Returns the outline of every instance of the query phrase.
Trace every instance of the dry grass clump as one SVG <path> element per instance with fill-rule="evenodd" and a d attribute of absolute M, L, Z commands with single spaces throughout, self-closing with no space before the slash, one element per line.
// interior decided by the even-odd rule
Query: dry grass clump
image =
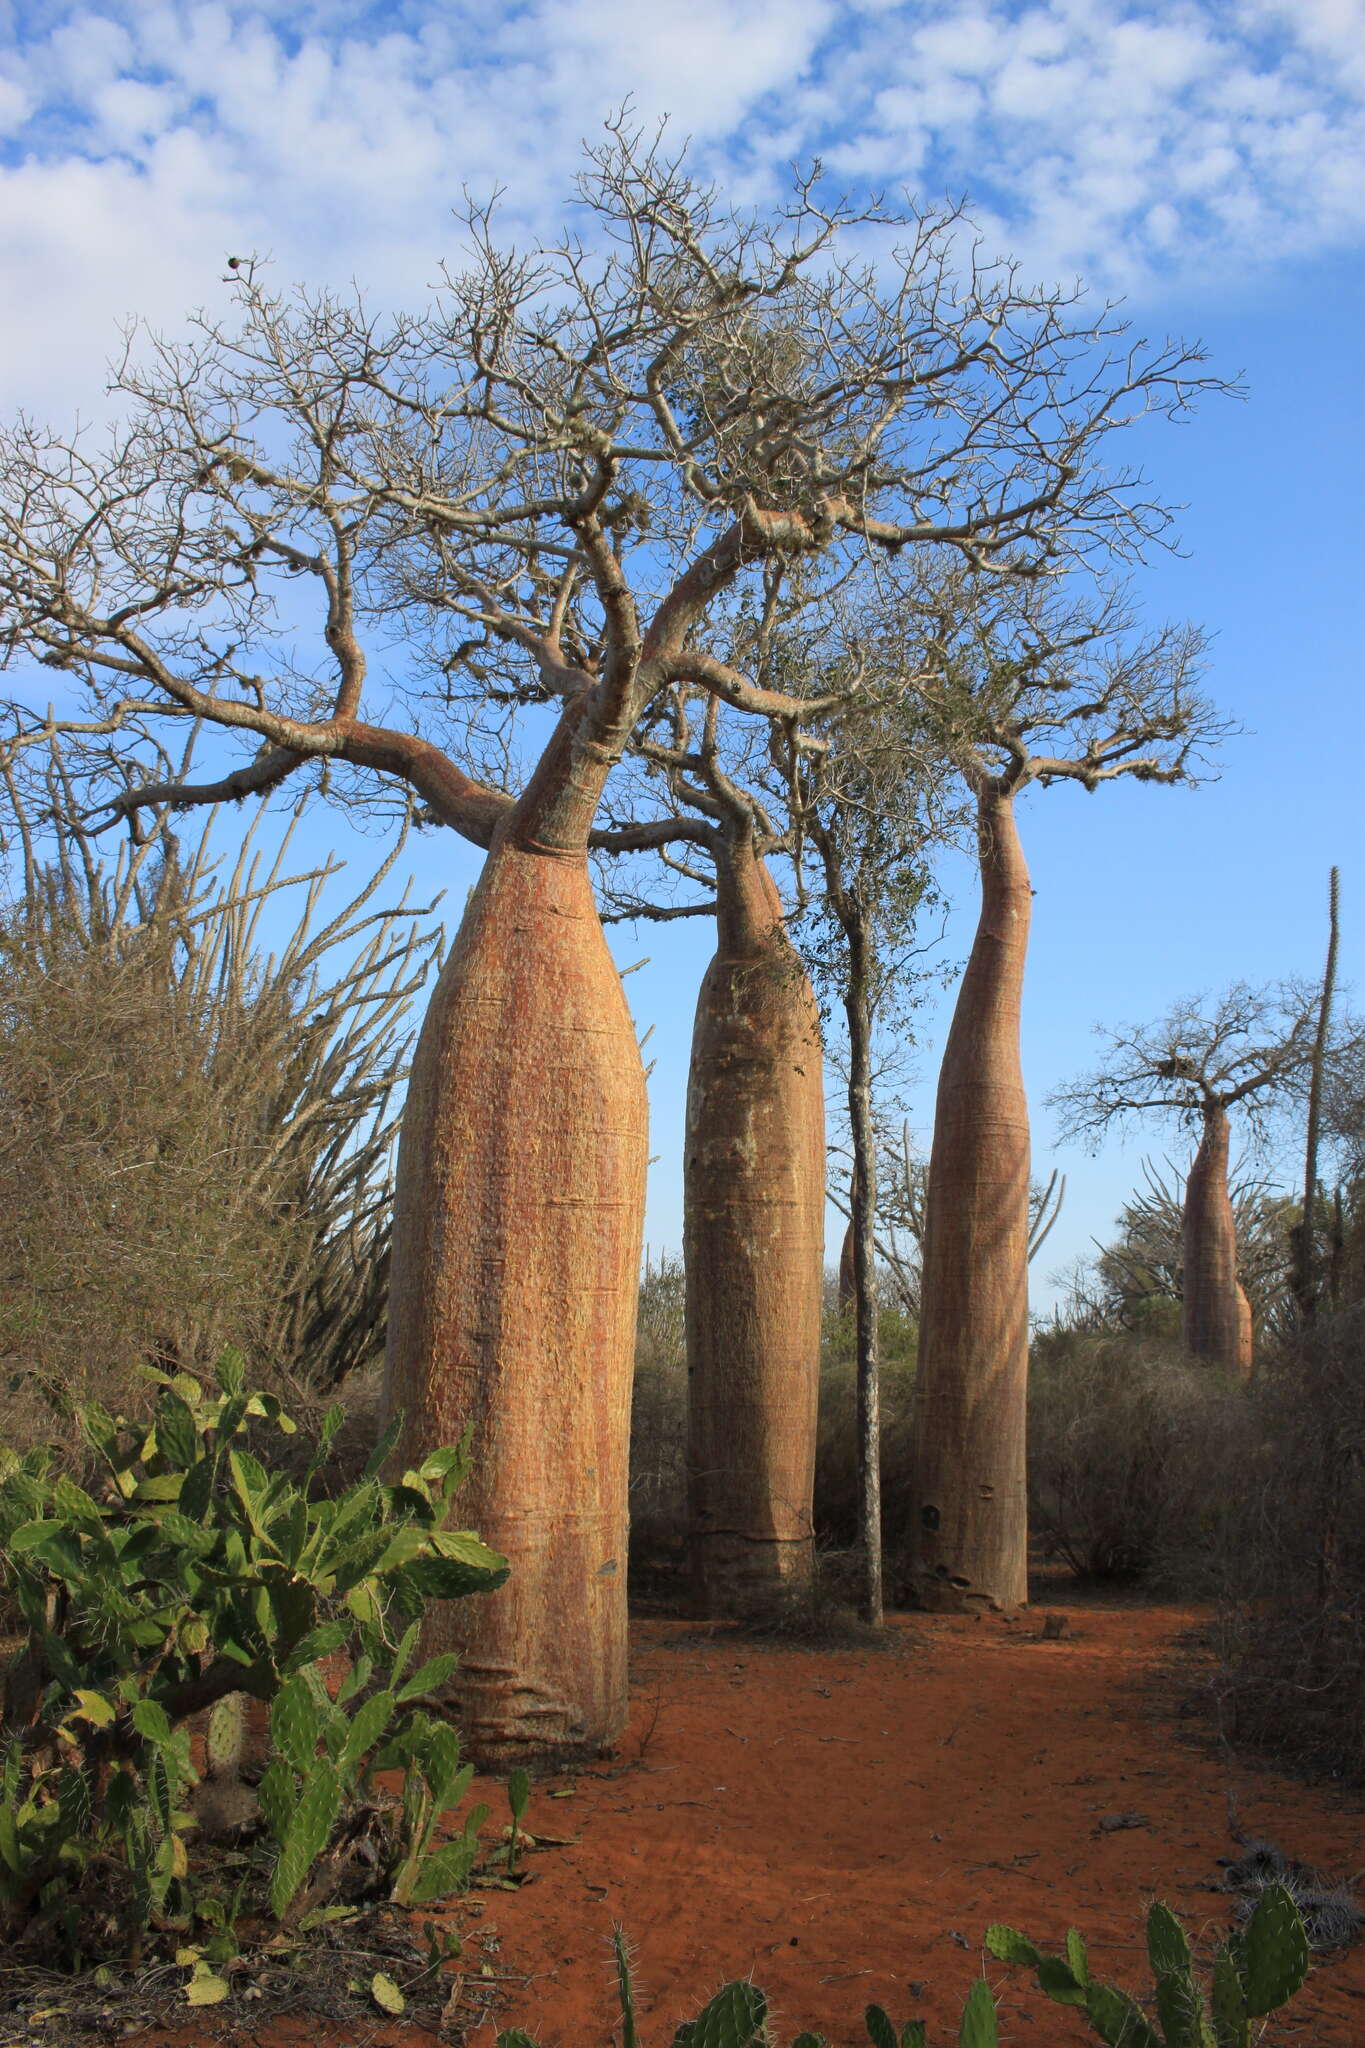
<path fill-rule="evenodd" d="M 892 1639 L 885 1630 L 874 1627 L 861 1618 L 854 1604 L 856 1570 L 841 1569 L 843 1553 L 817 1552 L 814 1571 L 808 1581 L 794 1581 L 758 1594 L 735 1615 L 735 1631 L 748 1639 L 781 1647 L 826 1651 L 842 1649 L 883 1649 Z"/>

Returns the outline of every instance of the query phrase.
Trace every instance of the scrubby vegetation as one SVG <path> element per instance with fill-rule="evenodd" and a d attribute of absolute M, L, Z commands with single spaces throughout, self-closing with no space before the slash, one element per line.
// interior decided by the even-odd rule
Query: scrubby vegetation
<path fill-rule="evenodd" d="M 188 1374 L 162 1375 L 150 1422 L 132 1424 L 89 1402 L 72 1413 L 89 1455 L 83 1486 L 50 1450 L 0 1451 L 0 1574 L 23 1615 L 24 1643 L 5 1674 L 0 1771 L 0 1909 L 11 1948 L 79 1964 L 118 1953 L 139 1962 L 150 1946 L 191 1967 L 191 2002 L 211 2003 L 229 1988 L 215 1969 L 235 1956 L 250 1915 L 289 1925 L 343 1897 L 383 1897 L 418 1905 L 455 1890 L 468 1878 L 485 1809 L 474 1809 L 454 1840 L 434 1840 L 436 1824 L 461 1800 L 471 1778 L 454 1728 L 426 1708 L 454 1671 L 453 1655 L 418 1663 L 417 1640 L 427 1603 L 491 1591 L 506 1577 L 504 1562 L 472 1535 L 443 1527 L 468 1461 L 461 1448 L 438 1450 L 392 1485 L 380 1479 L 397 1430 L 377 1444 L 362 1481 L 329 1499 L 310 1485 L 342 1414 L 331 1410 L 298 1485 L 273 1465 L 274 1438 L 295 1428 L 274 1397 L 248 1390 L 241 1361 L 226 1353 L 208 1390 Z M 244 1799 L 204 1789 L 243 1758 L 242 1709 L 247 1697 L 268 1707 L 268 1745 Z M 379 1770 L 402 1773 L 401 1802 L 385 1801 L 374 1785 Z M 208 1717 L 197 1759 L 191 1723 Z M 225 1859 L 224 1835 L 250 1852 Z M 340 1683 L 323 1682 L 329 1659 Z"/>
<path fill-rule="evenodd" d="M 1251 2048 L 1253 2023 L 1285 2005 L 1303 1985 L 1309 1968 L 1309 1945 L 1294 1899 L 1282 1885 L 1272 1885 L 1263 1891 L 1244 1929 L 1219 1947 L 1213 1965 L 1208 2002 L 1197 1980 L 1190 1942 L 1177 1917 L 1161 1902 L 1152 1903 L 1146 1921 L 1146 1946 L 1153 1977 L 1154 2025 L 1135 2000 L 1116 1986 L 1091 1978 L 1085 1941 L 1075 1928 L 1068 1932 L 1065 1956 L 1048 1956 L 1018 1930 L 996 1923 L 985 1930 L 985 1948 L 997 1959 L 1034 1968 L 1039 1987 L 1053 2002 L 1082 2010 L 1096 2039 L 1113 2048 Z M 671 2048 L 776 2048 L 764 1993 L 749 1981 L 726 1984 L 693 2019 L 679 2024 Z M 997 2048 L 999 2037 L 995 2002 L 986 1979 L 978 1977 L 968 1993 L 957 2035 L 958 2048 Z M 898 2029 L 882 2007 L 870 2003 L 862 2016 L 871 2048 L 928 2048 L 925 2022 L 911 2018 Z M 632 1969 L 623 1935 L 618 1928 L 613 1941 L 624 2048 L 639 2048 Z M 496 2048 L 538 2048 L 528 2033 L 516 2028 L 500 2034 Z M 789 2048 L 829 2048 L 825 2038 L 807 2031 L 794 2036 Z"/>

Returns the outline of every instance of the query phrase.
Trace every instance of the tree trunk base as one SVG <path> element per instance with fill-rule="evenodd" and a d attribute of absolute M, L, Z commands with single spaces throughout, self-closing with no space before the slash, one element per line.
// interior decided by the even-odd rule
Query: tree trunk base
<path fill-rule="evenodd" d="M 808 1590 L 814 1581 L 814 1537 L 757 1539 L 730 1532 L 714 1532 L 704 1535 L 693 1532 L 690 1545 L 690 1606 L 698 1619 L 742 1618 Z"/>

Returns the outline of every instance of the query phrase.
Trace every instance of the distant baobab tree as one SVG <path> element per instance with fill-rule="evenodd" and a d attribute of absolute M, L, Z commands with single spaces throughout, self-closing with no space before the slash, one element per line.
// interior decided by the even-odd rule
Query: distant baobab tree
<path fill-rule="evenodd" d="M 1263 1138 L 1274 1111 L 1306 1091 L 1317 1029 L 1320 990 L 1303 982 L 1285 980 L 1257 987 L 1237 982 L 1220 995 L 1182 1000 L 1155 1023 L 1099 1030 L 1106 1054 L 1097 1069 L 1055 1091 L 1050 1099 L 1059 1116 L 1059 1137 L 1097 1143 L 1106 1131 L 1135 1119 L 1173 1118 L 1198 1130 L 1198 1144 L 1186 1180 L 1183 1214 L 1182 1343 L 1194 1355 L 1246 1377 L 1252 1371 L 1252 1319 L 1248 1298 L 1239 1281 L 1237 1234 L 1229 1181 L 1230 1138 L 1234 1113 L 1251 1138 Z"/>

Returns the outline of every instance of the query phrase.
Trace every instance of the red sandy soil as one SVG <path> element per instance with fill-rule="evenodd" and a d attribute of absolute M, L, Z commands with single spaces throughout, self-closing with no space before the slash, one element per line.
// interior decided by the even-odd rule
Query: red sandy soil
<path fill-rule="evenodd" d="M 1227 1825 L 1230 1788 L 1246 1835 L 1272 1838 L 1287 1855 L 1347 1877 L 1365 1865 L 1362 1800 L 1221 1757 L 1160 1675 L 1174 1642 L 1197 1618 L 1183 1609 L 1077 1602 L 1049 1606 L 1065 1633 L 1047 1640 L 1038 1608 L 1015 1619 L 926 1617 L 896 1622 L 890 1650 L 778 1650 L 667 1619 L 635 1624 L 631 1724 L 615 1759 L 536 1785 L 526 1823 L 535 1833 L 573 1839 L 531 1853 L 529 1883 L 456 1903 L 449 1918 L 466 1933 L 466 1986 L 502 1994 L 488 2018 L 470 2009 L 469 2048 L 490 2048 L 499 2027 L 523 2026 L 546 2048 L 609 2048 L 617 2019 L 607 1942 L 614 1922 L 625 1928 L 635 1954 L 642 2039 L 660 2048 L 723 1980 L 748 1974 L 768 1993 L 779 2041 L 812 2027 L 840 2048 L 863 2042 L 862 2009 L 875 2000 L 898 2022 L 924 2015 L 933 2044 L 953 2042 L 965 1994 L 983 1964 L 997 1997 L 1005 2048 L 1059 2048 L 1093 2039 L 1074 2013 L 1043 1998 L 1028 1972 L 983 1956 L 986 1924 L 1003 1919 L 1051 1948 L 1076 1924 L 1088 1940 L 1093 1970 L 1139 1995 L 1148 1988 L 1141 1920 L 1152 1897 L 1164 1898 L 1207 1945 L 1229 1927 L 1231 1899 L 1215 1891 L 1219 1857 L 1238 1854 Z M 1298 1998 L 1268 2026 L 1265 2048 L 1365 2048 L 1365 1943 L 1321 1963 Z M 317 2042 L 331 2048 L 414 2048 L 432 2034 L 377 2021 L 343 2031 L 301 2026 L 252 2034 L 261 2048 Z M 507 1817 L 500 1785 L 479 1788 L 494 1811 L 489 1833 Z M 204 2029 L 176 2041 L 225 2038 Z"/>

